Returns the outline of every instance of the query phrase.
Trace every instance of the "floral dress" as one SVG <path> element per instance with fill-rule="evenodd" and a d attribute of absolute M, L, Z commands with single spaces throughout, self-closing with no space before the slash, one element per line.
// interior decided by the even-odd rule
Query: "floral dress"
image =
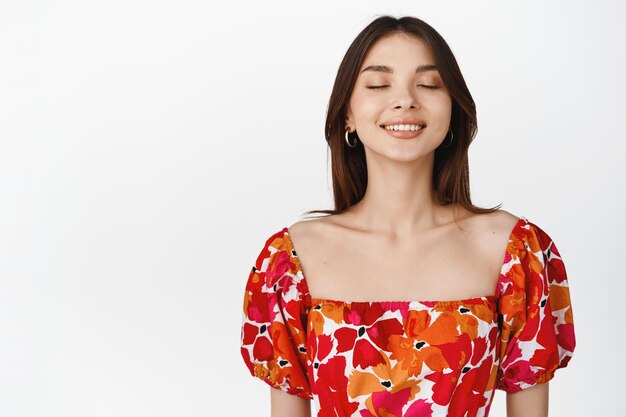
<path fill-rule="evenodd" d="M 317 417 L 338 416 L 381 417 L 488 416 L 496 388 L 511 394 L 553 379 L 556 370 L 567 366 L 575 347 L 572 307 L 565 267 L 556 245 L 544 231 L 524 217 L 520 217 L 509 237 L 495 294 L 459 300 L 435 301 L 386 301 L 356 302 L 312 298 L 287 226 L 269 237 L 253 265 L 245 288 L 241 334 L 241 355 L 251 375 L 284 392 L 313 400 Z"/>

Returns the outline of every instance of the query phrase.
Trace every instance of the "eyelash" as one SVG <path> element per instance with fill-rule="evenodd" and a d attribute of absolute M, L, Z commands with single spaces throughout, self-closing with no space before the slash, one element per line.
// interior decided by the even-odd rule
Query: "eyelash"
<path fill-rule="evenodd" d="M 366 88 L 371 89 L 379 89 L 384 88 L 389 86 L 386 85 L 384 86 L 369 86 Z M 436 89 L 440 88 L 438 86 L 422 85 L 417 85 L 430 89 Z"/>

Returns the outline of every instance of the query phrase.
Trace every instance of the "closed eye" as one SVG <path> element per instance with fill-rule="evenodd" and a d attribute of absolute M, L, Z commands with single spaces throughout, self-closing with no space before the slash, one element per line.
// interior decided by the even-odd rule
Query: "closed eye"
<path fill-rule="evenodd" d="M 390 86 L 387 85 L 384 85 L 380 86 L 369 86 L 366 88 L 371 89 L 380 89 L 385 88 Z M 426 85 L 419 85 L 417 86 L 422 87 L 430 89 L 436 89 L 440 88 L 438 86 Z"/>

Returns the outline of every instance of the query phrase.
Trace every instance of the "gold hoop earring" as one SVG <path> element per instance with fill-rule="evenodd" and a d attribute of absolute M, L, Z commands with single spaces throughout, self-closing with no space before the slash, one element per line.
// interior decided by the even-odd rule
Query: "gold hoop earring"
<path fill-rule="evenodd" d="M 347 144 L 350 148 L 352 148 L 356 147 L 358 141 L 358 137 L 354 139 L 356 140 L 355 141 L 353 145 L 349 143 L 349 128 L 346 128 L 345 135 L 345 140 Z"/>
<path fill-rule="evenodd" d="M 450 140 L 447 144 L 443 145 L 442 143 L 441 147 L 446 148 L 448 148 L 451 144 L 453 140 L 453 132 L 454 131 L 450 130 Z"/>

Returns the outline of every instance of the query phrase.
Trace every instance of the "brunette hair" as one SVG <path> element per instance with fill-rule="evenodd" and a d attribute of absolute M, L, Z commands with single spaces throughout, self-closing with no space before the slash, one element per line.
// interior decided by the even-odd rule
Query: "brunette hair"
<path fill-rule="evenodd" d="M 349 101 L 363 60 L 370 48 L 380 39 L 386 36 L 398 33 L 412 35 L 426 42 L 430 47 L 443 82 L 452 98 L 451 129 L 454 139 L 450 147 L 440 146 L 435 150 L 432 187 L 438 203 L 442 205 L 457 203 L 473 213 L 488 213 L 498 210 L 502 204 L 491 208 L 482 208 L 472 204 L 470 196 L 468 157 L 468 149 L 477 132 L 476 107 L 462 75 L 453 53 L 446 42 L 437 31 L 425 22 L 415 17 L 409 16 L 398 18 L 382 14 L 361 31 L 349 47 L 338 69 L 328 106 L 325 127 L 325 136 L 331 153 L 334 202 L 334 210 L 311 210 L 304 213 L 338 214 L 348 209 L 363 198 L 367 184 L 367 168 L 364 147 L 359 140 L 355 148 L 348 148 L 345 139 L 345 122 Z M 446 136 L 444 143 L 450 139 Z"/>

